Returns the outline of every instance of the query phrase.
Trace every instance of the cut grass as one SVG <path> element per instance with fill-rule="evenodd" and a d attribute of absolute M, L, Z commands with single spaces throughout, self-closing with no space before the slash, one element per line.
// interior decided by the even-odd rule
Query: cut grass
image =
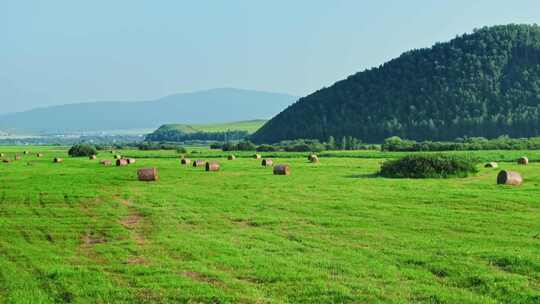
<path fill-rule="evenodd" d="M 275 154 L 275 163 L 289 163 L 292 167 L 292 176 L 273 176 L 270 168 L 260 167 L 260 161 L 246 158 L 253 153 L 238 153 L 239 159 L 233 162 L 221 160 L 222 171 L 209 173 L 189 166 L 181 167 L 176 153 L 169 151 L 118 151 L 123 155 L 140 157 L 135 165 L 120 168 L 99 166 L 98 161 L 113 156 L 103 151 L 95 162 L 84 158 L 67 158 L 65 147 L 1 147 L 0 152 L 44 151 L 46 157 L 24 156 L 22 161 L 0 165 L 0 302 L 20 303 L 83 302 L 302 303 L 538 303 L 540 299 L 540 163 L 520 167 L 513 163 L 500 163 L 501 169 L 518 170 L 526 180 L 522 187 L 497 186 L 495 182 L 498 170 L 482 168 L 478 176 L 460 179 L 399 180 L 374 177 L 386 153 L 358 152 L 349 158 L 344 152 L 331 152 L 341 157 L 322 157 L 319 164 L 309 164 L 303 154 Z M 136 168 L 158 166 L 161 181 L 153 183 L 137 182 Z M 501 154 L 534 155 L 523 151 L 474 152 L 485 158 Z M 194 148 L 201 158 L 218 158 L 223 153 Z M 54 156 L 66 158 L 63 164 L 52 164 Z"/>

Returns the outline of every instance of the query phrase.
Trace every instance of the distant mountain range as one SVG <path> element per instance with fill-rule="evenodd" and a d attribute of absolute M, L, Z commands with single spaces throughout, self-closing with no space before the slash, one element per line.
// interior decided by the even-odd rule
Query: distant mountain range
<path fill-rule="evenodd" d="M 63 133 L 108 130 L 122 130 L 155 128 L 168 123 L 197 124 L 206 124 L 271 118 L 298 99 L 297 97 L 285 94 L 225 88 L 188 93 L 177 94 L 151 101 L 129 102 L 95 102 L 72 104 L 35 109 L 23 112 L 0 115 L 0 130 L 13 130 L 17 132 L 44 133 Z"/>

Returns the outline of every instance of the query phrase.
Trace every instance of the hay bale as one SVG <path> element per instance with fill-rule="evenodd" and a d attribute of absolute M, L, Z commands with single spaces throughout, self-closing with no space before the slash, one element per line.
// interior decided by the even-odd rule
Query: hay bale
<path fill-rule="evenodd" d="M 230 160 L 234 160 L 237 158 L 233 155 L 229 155 L 227 159 Z"/>
<path fill-rule="evenodd" d="M 126 159 L 128 163 L 128 164 L 132 164 L 136 163 L 136 159 L 132 158 L 128 158 Z"/>
<path fill-rule="evenodd" d="M 497 177 L 497 184 L 500 184 L 517 186 L 521 185 L 523 181 L 523 179 L 520 174 L 520 173 L 512 171 L 508 171 L 502 170 L 504 171 L 500 171 Z"/>
<path fill-rule="evenodd" d="M 181 164 L 183 165 L 187 165 L 190 164 L 190 159 L 186 158 L 182 158 L 181 160 Z"/>
<path fill-rule="evenodd" d="M 31 152 L 27 151 L 22 152 L 26 155 L 31 154 L 29 153 Z"/>
<path fill-rule="evenodd" d="M 117 159 L 116 162 L 116 166 L 125 166 L 129 165 L 128 160 L 126 159 Z"/>
<path fill-rule="evenodd" d="M 115 155 L 114 158 L 117 159 L 122 159 L 121 155 Z"/>
<path fill-rule="evenodd" d="M 96 155 L 93 155 L 89 156 L 89 159 L 92 160 L 96 160 L 97 158 L 97 156 Z"/>
<path fill-rule="evenodd" d="M 0 153 L 0 158 L 6 157 L 5 156 L 5 154 L 4 153 Z"/>
<path fill-rule="evenodd" d="M 263 159 L 261 163 L 262 166 L 272 166 L 273 164 L 273 160 L 269 159 Z"/>
<path fill-rule="evenodd" d="M 64 161 L 63 158 L 59 158 L 57 157 L 53 159 L 53 162 L 56 163 L 62 163 Z"/>
<path fill-rule="evenodd" d="M 486 166 L 483 167 L 488 168 L 498 168 L 498 164 L 495 162 L 490 162 L 484 165 Z"/>
<path fill-rule="evenodd" d="M 205 170 L 208 171 L 218 171 L 220 170 L 220 166 L 219 163 L 215 162 L 206 162 L 205 166 Z"/>
<path fill-rule="evenodd" d="M 37 158 L 41 158 L 45 155 L 41 153 L 37 153 L 36 156 Z"/>
<path fill-rule="evenodd" d="M 10 163 L 12 162 L 8 159 L 3 159 L 2 162 L 5 163 Z"/>
<path fill-rule="evenodd" d="M 308 158 L 311 163 L 318 163 L 319 161 L 318 157 L 317 156 L 313 154 L 314 155 L 310 155 L 309 158 Z"/>
<path fill-rule="evenodd" d="M 291 170 L 289 165 L 285 164 L 280 164 L 282 165 L 278 165 L 274 166 L 273 173 L 275 175 L 289 175 L 291 174 Z"/>
<path fill-rule="evenodd" d="M 201 167 L 205 166 L 206 162 L 203 160 L 196 160 L 194 161 L 193 162 L 193 167 Z"/>
<path fill-rule="evenodd" d="M 517 164 L 524 165 L 528 165 L 529 161 L 530 160 L 526 157 L 520 157 L 517 162 L 519 163 Z"/>
<path fill-rule="evenodd" d="M 159 179 L 158 174 L 158 172 L 156 168 L 142 168 L 137 171 L 139 181 L 156 181 Z"/>
<path fill-rule="evenodd" d="M 112 166 L 112 161 L 108 160 L 103 160 L 99 162 L 101 163 L 99 164 L 106 166 Z"/>
<path fill-rule="evenodd" d="M 256 154 L 252 157 L 255 159 L 260 159 L 263 157 L 259 154 Z"/>

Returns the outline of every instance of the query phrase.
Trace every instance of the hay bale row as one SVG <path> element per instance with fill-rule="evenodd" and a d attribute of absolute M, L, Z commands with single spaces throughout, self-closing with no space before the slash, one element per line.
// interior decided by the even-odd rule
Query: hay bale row
<path fill-rule="evenodd" d="M 520 157 L 517 162 L 518 164 L 523 165 L 528 165 L 529 163 L 529 159 L 526 157 Z"/>
<path fill-rule="evenodd" d="M 112 161 L 108 160 L 101 160 L 100 163 L 101 165 L 108 166 L 112 166 Z"/>
<path fill-rule="evenodd" d="M 205 170 L 208 172 L 215 171 L 219 171 L 220 169 L 220 164 L 217 162 L 206 162 L 205 166 Z"/>
<path fill-rule="evenodd" d="M 158 174 L 157 168 L 142 168 L 137 171 L 139 181 L 156 181 L 159 179 Z"/>
<path fill-rule="evenodd" d="M 194 160 L 193 163 L 193 167 L 202 167 L 206 165 L 206 162 L 203 160 Z"/>
<path fill-rule="evenodd" d="M 276 175 L 290 175 L 291 173 L 291 169 L 289 165 L 285 164 L 282 164 L 274 166 L 273 170 L 273 174 Z"/>
<path fill-rule="evenodd" d="M 520 173 L 512 171 L 508 171 L 502 170 L 504 171 L 500 171 L 497 177 L 497 184 L 499 184 L 517 186 L 521 185 L 523 183 L 523 179 Z"/>
<path fill-rule="evenodd" d="M 483 167 L 488 168 L 498 168 L 498 164 L 495 162 L 490 162 L 484 165 L 486 166 Z"/>
<path fill-rule="evenodd" d="M 116 162 L 116 166 L 125 166 L 129 165 L 129 163 L 127 159 L 121 158 L 122 159 L 117 159 Z"/>

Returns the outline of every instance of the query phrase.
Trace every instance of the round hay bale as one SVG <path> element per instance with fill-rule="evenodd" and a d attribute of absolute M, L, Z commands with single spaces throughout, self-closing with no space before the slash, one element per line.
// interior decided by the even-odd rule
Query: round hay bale
<path fill-rule="evenodd" d="M 116 166 L 127 166 L 129 164 L 127 159 L 117 159 L 116 162 Z"/>
<path fill-rule="evenodd" d="M 256 154 L 252 157 L 255 159 L 260 159 L 263 157 L 259 154 Z"/>
<path fill-rule="evenodd" d="M 99 162 L 101 163 L 99 164 L 106 166 L 112 166 L 112 161 L 108 160 L 103 160 Z"/>
<path fill-rule="evenodd" d="M 8 159 L 3 159 L 3 161 L 2 159 L 3 163 L 8 163 L 12 162 Z"/>
<path fill-rule="evenodd" d="M 317 155 L 312 153 L 309 155 L 308 154 L 307 160 L 310 161 L 311 161 L 312 157 L 317 157 Z"/>
<path fill-rule="evenodd" d="M 126 159 L 128 163 L 128 164 L 132 164 L 136 163 L 136 159 L 132 158 L 128 158 Z"/>
<path fill-rule="evenodd" d="M 220 170 L 220 166 L 219 163 L 215 162 L 206 162 L 205 166 L 205 170 L 208 171 L 218 171 Z"/>
<path fill-rule="evenodd" d="M 273 164 L 273 160 L 271 159 L 263 159 L 261 163 L 262 166 L 272 166 Z"/>
<path fill-rule="evenodd" d="M 27 151 L 22 152 L 26 155 L 31 154 L 29 153 L 31 152 Z"/>
<path fill-rule="evenodd" d="M 233 155 L 229 155 L 227 159 L 230 160 L 234 160 L 237 158 Z"/>
<path fill-rule="evenodd" d="M 157 168 L 142 168 L 137 171 L 139 181 L 156 181 L 159 179 L 158 174 Z"/>
<path fill-rule="evenodd" d="M 37 158 L 41 158 L 45 155 L 41 153 L 37 153 L 36 156 Z"/>
<path fill-rule="evenodd" d="M 497 177 L 497 184 L 500 184 L 517 186 L 521 185 L 523 181 L 523 179 L 520 174 L 520 173 L 512 171 L 508 171 L 502 170 L 504 171 L 500 171 Z"/>
<path fill-rule="evenodd" d="M 57 157 L 53 159 L 53 162 L 56 163 L 62 163 L 64 161 L 63 158 L 59 158 Z"/>
<path fill-rule="evenodd" d="M 197 160 L 193 161 L 193 167 L 201 167 L 205 166 L 205 163 L 207 163 L 203 160 Z"/>
<path fill-rule="evenodd" d="M 183 165 L 187 165 L 190 164 L 190 159 L 186 158 L 182 158 L 181 160 L 181 164 Z"/>
<path fill-rule="evenodd" d="M 524 165 L 528 165 L 529 163 L 529 159 L 526 157 L 520 157 L 517 162 L 519 163 L 517 164 Z"/>
<path fill-rule="evenodd" d="M 121 155 L 115 155 L 114 158 L 117 159 L 122 159 Z"/>
<path fill-rule="evenodd" d="M 488 168 L 498 168 L 498 164 L 495 162 L 490 162 L 484 165 L 486 166 L 483 167 Z"/>
<path fill-rule="evenodd" d="M 1 158 L 5 157 L 5 154 L 4 153 L 0 153 L 0 157 L 3 157 Z"/>
<path fill-rule="evenodd" d="M 273 174 L 276 175 L 289 175 L 291 174 L 291 170 L 289 165 L 285 164 L 280 164 L 282 165 L 278 165 L 274 166 L 273 170 Z"/>
<path fill-rule="evenodd" d="M 311 163 L 318 163 L 319 161 L 318 157 L 315 155 L 310 155 L 309 160 Z"/>
<path fill-rule="evenodd" d="M 93 155 L 89 156 L 89 159 L 92 160 L 96 160 L 97 158 L 97 156 L 96 155 Z"/>

